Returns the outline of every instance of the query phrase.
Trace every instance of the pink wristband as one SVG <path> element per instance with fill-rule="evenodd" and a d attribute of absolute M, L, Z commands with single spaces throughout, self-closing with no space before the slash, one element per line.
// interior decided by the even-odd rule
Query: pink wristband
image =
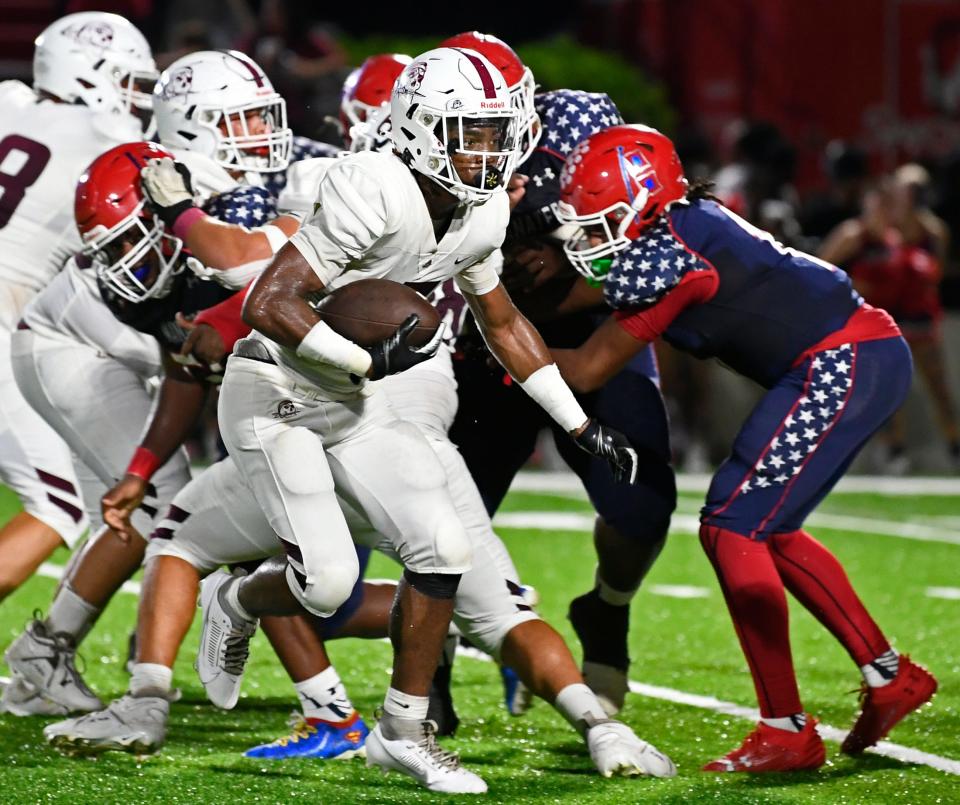
<path fill-rule="evenodd" d="M 206 213 L 196 207 L 190 207 L 177 217 L 172 228 L 175 235 L 182 240 L 186 239 L 189 229 L 198 219 L 207 217 Z"/>
<path fill-rule="evenodd" d="M 136 476 L 145 481 L 149 481 L 152 476 L 160 466 L 160 459 L 150 450 L 142 446 L 138 446 L 126 470 L 127 474 Z"/>

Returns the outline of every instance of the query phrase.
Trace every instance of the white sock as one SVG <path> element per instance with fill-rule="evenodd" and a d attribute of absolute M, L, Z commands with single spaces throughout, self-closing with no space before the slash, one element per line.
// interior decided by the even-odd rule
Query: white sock
<path fill-rule="evenodd" d="M 554 707 L 576 730 L 582 734 L 595 722 L 609 720 L 596 696 L 585 683 L 574 683 L 562 689 L 554 701 Z"/>
<path fill-rule="evenodd" d="M 860 669 L 867 684 L 871 687 L 881 687 L 894 680 L 899 668 L 899 656 L 896 651 L 891 648 Z"/>
<path fill-rule="evenodd" d="M 390 687 L 387 692 L 384 703 L 384 712 L 397 718 L 421 721 L 426 719 L 429 702 L 429 698 L 410 695 Z"/>
<path fill-rule="evenodd" d="M 333 665 L 304 681 L 295 683 L 295 688 L 299 697 L 304 717 L 308 719 L 316 719 L 334 723 L 346 721 L 354 714 L 354 708 L 340 679 Z"/>
<path fill-rule="evenodd" d="M 798 713 L 787 717 L 773 718 L 761 718 L 761 722 L 769 726 L 786 731 L 797 733 L 801 732 L 807 723 L 807 718 L 805 713 Z"/>
<path fill-rule="evenodd" d="M 99 615 L 101 610 L 88 602 L 77 594 L 66 581 L 58 591 L 51 605 L 46 621 L 46 626 L 51 633 L 65 633 L 73 636 L 75 644 L 79 644 L 90 630 Z"/>
<path fill-rule="evenodd" d="M 249 613 L 242 605 L 239 600 L 240 579 L 235 579 L 227 583 L 222 591 L 223 596 L 221 602 L 226 604 L 227 614 L 241 618 L 254 623 L 257 623 L 257 618 Z"/>
<path fill-rule="evenodd" d="M 600 575 L 599 566 L 595 573 L 595 581 L 598 591 L 600 599 L 606 603 L 613 606 L 625 606 L 630 604 L 636 593 L 638 588 L 628 591 L 618 590 L 612 587 L 603 580 Z"/>
<path fill-rule="evenodd" d="M 153 696 L 166 698 L 171 691 L 173 670 L 161 664 L 153 663 L 136 663 L 133 667 L 131 674 L 129 688 L 130 694 L 136 697 L 142 697 Z"/>

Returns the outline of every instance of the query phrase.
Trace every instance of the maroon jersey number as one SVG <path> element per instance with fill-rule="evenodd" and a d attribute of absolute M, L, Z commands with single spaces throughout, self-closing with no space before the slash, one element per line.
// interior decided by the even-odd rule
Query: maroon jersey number
<path fill-rule="evenodd" d="M 20 135 L 12 134 L 0 140 L 0 217 L 0 228 L 5 227 L 22 200 L 27 189 L 36 182 L 51 157 L 49 149 L 43 144 Z"/>

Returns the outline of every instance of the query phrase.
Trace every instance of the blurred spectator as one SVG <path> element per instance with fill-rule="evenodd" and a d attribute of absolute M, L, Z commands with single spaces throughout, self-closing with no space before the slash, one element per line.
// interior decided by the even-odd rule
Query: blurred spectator
<path fill-rule="evenodd" d="M 821 258 L 847 269 L 857 289 L 869 303 L 887 309 L 896 320 L 911 347 L 917 369 L 926 382 L 952 465 L 960 471 L 960 433 L 946 376 L 940 325 L 943 315 L 938 289 L 949 240 L 947 226 L 928 208 L 929 176 L 922 166 L 911 164 L 899 168 L 891 179 L 880 182 L 865 195 L 862 216 L 843 223 L 828 236 L 820 252 Z M 902 413 L 895 416 L 886 434 L 889 453 L 887 459 L 890 471 L 904 471 L 909 467 Z"/>
<path fill-rule="evenodd" d="M 726 137 L 731 144 L 729 161 L 714 176 L 715 192 L 727 207 L 758 225 L 763 203 L 770 200 L 783 202 L 796 208 L 796 194 L 791 184 L 795 165 L 795 149 L 774 125 L 764 122 L 748 122 L 739 121 L 728 130 Z"/>
<path fill-rule="evenodd" d="M 825 237 L 844 221 L 858 217 L 861 210 L 861 201 L 869 175 L 868 159 L 864 151 L 856 145 L 842 140 L 834 140 L 827 144 L 823 158 L 823 168 L 828 180 L 828 186 L 825 192 L 813 194 L 803 206 L 800 218 L 800 224 L 805 236 L 815 241 L 812 245 L 815 249 Z"/>
<path fill-rule="evenodd" d="M 295 133 L 322 139 L 325 133 L 325 117 L 337 115 L 341 87 L 347 72 L 347 56 L 330 27 L 315 19 L 316 9 L 307 4 L 290 0 L 260 0 L 258 17 L 252 30 L 240 39 L 236 47 L 250 55 L 267 73 L 278 92 L 286 99 L 289 122 Z"/>

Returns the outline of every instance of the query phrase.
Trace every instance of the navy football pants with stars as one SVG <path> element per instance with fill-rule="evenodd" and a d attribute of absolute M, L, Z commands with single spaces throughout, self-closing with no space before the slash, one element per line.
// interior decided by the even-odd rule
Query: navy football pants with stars
<path fill-rule="evenodd" d="M 844 474 L 863 445 L 893 414 L 905 400 L 911 383 L 912 363 L 909 348 L 901 337 L 843 345 L 837 349 L 818 352 L 786 374 L 757 404 L 735 439 L 731 453 L 713 478 L 702 513 L 702 523 L 761 540 L 777 533 L 795 531 Z"/>
<path fill-rule="evenodd" d="M 901 337 L 850 344 L 815 354 L 791 371 L 761 399 L 736 439 L 732 454 L 715 475 L 702 516 L 700 540 L 715 570 L 751 673 L 763 718 L 780 718 L 803 712 L 792 661 L 785 588 L 835 636 L 858 667 L 869 664 L 891 647 L 855 592 L 841 564 L 827 548 L 802 529 L 804 519 L 840 479 L 863 444 L 895 412 L 908 393 L 912 369 L 909 349 Z"/>
<path fill-rule="evenodd" d="M 636 487 L 615 482 L 607 462 L 593 457 L 580 449 L 516 383 L 506 382 L 502 367 L 491 368 L 483 358 L 473 357 L 453 361 L 458 385 L 459 409 L 449 436 L 462 453 L 491 517 L 498 508 L 516 474 L 532 454 L 539 431 L 550 426 L 562 458 L 580 478 L 597 513 L 624 537 L 648 543 L 656 543 L 665 538 L 676 502 L 676 486 L 670 459 L 669 431 L 665 407 L 658 387 L 651 377 L 630 368 L 621 372 L 596 393 L 577 396 L 587 414 L 625 434 L 640 453 L 640 477 Z M 650 360 L 646 373 L 655 377 L 655 364 Z"/>

